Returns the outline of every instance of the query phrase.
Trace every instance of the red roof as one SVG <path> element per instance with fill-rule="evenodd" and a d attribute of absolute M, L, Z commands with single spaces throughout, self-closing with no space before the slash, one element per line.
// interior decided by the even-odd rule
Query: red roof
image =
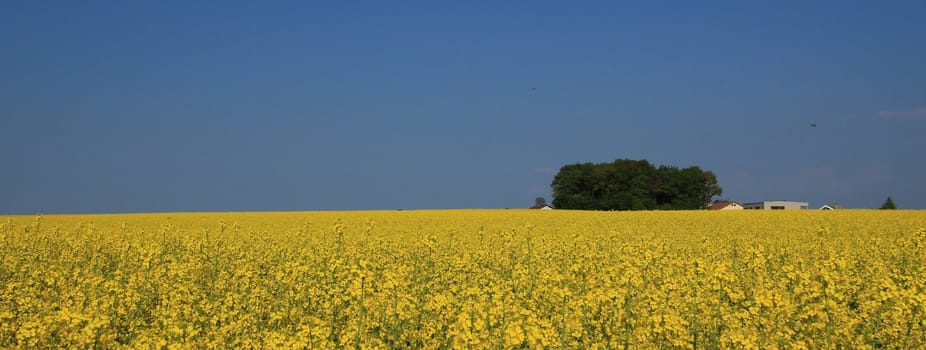
<path fill-rule="evenodd" d="M 719 210 L 731 205 L 732 204 L 737 203 L 733 201 L 719 201 L 714 203 L 707 209 L 714 210 Z"/>

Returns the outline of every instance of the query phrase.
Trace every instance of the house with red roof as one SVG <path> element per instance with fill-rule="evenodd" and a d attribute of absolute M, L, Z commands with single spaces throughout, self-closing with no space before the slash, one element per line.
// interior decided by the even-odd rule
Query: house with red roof
<path fill-rule="evenodd" d="M 744 209 L 742 205 L 734 201 L 716 201 L 707 208 L 713 210 L 742 210 Z"/>

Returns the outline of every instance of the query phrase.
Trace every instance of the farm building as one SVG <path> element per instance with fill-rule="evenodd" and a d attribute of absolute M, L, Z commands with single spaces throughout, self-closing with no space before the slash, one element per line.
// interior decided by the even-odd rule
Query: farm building
<path fill-rule="evenodd" d="M 742 210 L 744 209 L 742 205 L 734 201 L 717 201 L 708 207 L 708 209 L 713 210 Z"/>
<path fill-rule="evenodd" d="M 774 201 L 768 201 L 749 203 L 744 203 L 743 205 L 744 209 L 769 210 L 792 210 L 809 209 L 809 202 L 802 202 L 779 200 Z"/>

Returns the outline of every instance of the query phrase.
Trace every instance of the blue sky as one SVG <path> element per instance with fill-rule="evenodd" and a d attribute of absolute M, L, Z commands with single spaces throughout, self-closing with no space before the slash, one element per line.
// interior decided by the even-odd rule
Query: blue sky
<path fill-rule="evenodd" d="M 683 167 L 697 165 L 717 173 L 725 198 L 743 202 L 780 199 L 876 208 L 890 195 L 901 208 L 926 208 L 926 1 L 713 2 L 710 6 L 688 2 L 553 2 L 373 1 L 243 2 L 133 1 L 77 2 L 3 1 L 0 10 L 0 213 L 50 213 L 259 210 L 304 210 L 528 207 L 538 195 L 550 199 L 550 184 L 560 165 L 630 158 Z"/>

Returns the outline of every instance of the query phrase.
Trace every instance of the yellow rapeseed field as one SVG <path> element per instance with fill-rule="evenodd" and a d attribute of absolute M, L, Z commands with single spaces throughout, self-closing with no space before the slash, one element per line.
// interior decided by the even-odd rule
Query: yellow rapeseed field
<path fill-rule="evenodd" d="M 857 348 L 924 349 L 926 340 L 926 211 L 890 211 L 602 212 L 498 210 L 449 210 L 445 211 L 398 211 L 10 216 L 0 217 L 0 348 L 107 348 L 176 349 L 277 348 L 597 348 L 601 349 L 696 348 L 792 349 Z"/>

